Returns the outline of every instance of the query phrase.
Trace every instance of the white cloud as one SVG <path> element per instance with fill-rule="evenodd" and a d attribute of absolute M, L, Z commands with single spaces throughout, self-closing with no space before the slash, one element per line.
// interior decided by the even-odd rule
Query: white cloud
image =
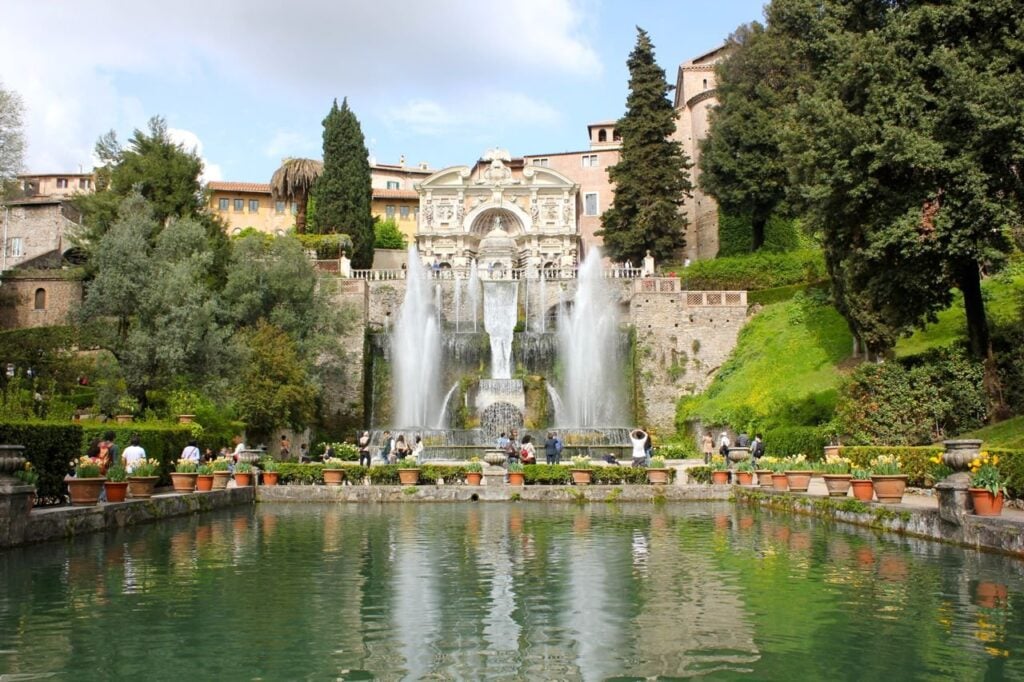
<path fill-rule="evenodd" d="M 541 125 L 557 123 L 561 115 L 555 109 L 522 93 L 507 93 L 492 91 L 452 100 L 448 105 L 425 99 L 415 99 L 386 111 L 385 118 L 393 132 L 400 134 L 439 136 L 454 134 L 471 135 L 499 129 L 512 119 L 519 125 Z"/>
<path fill-rule="evenodd" d="M 220 165 L 212 163 L 203 155 L 203 144 L 199 137 L 193 132 L 188 130 L 172 128 L 167 128 L 168 137 L 174 142 L 182 145 L 186 150 L 193 151 L 199 156 L 203 164 L 203 171 L 200 178 L 202 182 L 217 181 L 223 179 L 223 173 Z"/>

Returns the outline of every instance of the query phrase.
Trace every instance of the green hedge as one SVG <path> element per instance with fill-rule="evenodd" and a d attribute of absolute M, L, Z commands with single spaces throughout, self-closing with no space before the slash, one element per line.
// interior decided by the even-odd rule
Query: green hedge
<path fill-rule="evenodd" d="M 762 435 L 765 447 L 765 454 L 782 457 L 799 454 L 805 454 L 809 460 L 816 461 L 822 459 L 824 446 L 829 442 L 823 429 L 818 427 L 794 426 L 790 427 L 779 427 L 765 430 Z"/>
<path fill-rule="evenodd" d="M 109 430 L 115 434 L 115 441 L 121 453 L 130 445 L 130 440 L 133 434 L 139 434 L 140 444 L 145 451 L 148 458 L 161 462 L 160 485 L 170 483 L 169 473 L 174 470 L 174 465 L 184 448 L 193 437 L 189 426 L 175 423 L 145 422 L 120 424 L 116 423 L 101 423 L 87 422 L 82 424 L 82 435 L 80 441 L 81 453 L 85 452 L 94 440 L 102 440 Z"/>
<path fill-rule="evenodd" d="M 347 234 L 336 233 L 338 234 L 298 234 L 292 235 L 300 241 L 306 250 L 316 250 L 318 259 L 326 260 L 339 258 L 343 249 L 350 259 L 353 253 L 352 238 Z"/>
<path fill-rule="evenodd" d="M 816 250 L 803 250 L 785 253 L 760 253 L 698 261 L 685 268 L 667 265 L 662 268 L 662 275 L 672 271 L 683 280 L 684 286 L 696 290 L 745 290 L 749 291 L 778 288 L 794 285 L 821 282 L 828 278 L 822 253 Z"/>
<path fill-rule="evenodd" d="M 1017 498 L 1024 496 L 1024 450 L 1020 449 L 988 448 L 982 448 L 991 454 L 999 457 L 999 469 L 1008 480 L 1007 486 L 1010 497 Z"/>
<path fill-rule="evenodd" d="M 66 493 L 64 479 L 72 470 L 71 463 L 81 455 L 82 428 L 77 424 L 35 421 L 31 422 L 12 422 L 0 423 L 0 442 L 25 446 L 25 456 L 39 475 L 37 491 L 41 503 L 45 504 L 62 502 Z"/>

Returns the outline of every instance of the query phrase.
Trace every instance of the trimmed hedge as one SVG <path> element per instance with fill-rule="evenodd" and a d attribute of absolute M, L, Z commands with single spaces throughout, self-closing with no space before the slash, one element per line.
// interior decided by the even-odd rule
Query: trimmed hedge
<path fill-rule="evenodd" d="M 82 429 L 78 424 L 34 421 L 30 422 L 12 422 L 0 423 L 0 442 L 25 446 L 25 456 L 39 475 L 37 486 L 37 494 L 43 504 L 63 502 L 66 493 L 64 479 L 72 470 L 71 463 L 81 455 Z"/>
<path fill-rule="evenodd" d="M 1024 496 L 1024 449 L 988 448 L 981 448 L 999 458 L 998 468 L 1008 480 L 1007 486 L 1009 497 L 1018 498 Z"/>
<path fill-rule="evenodd" d="M 121 454 L 130 444 L 130 440 L 133 434 L 139 434 L 140 444 L 145 451 L 148 458 L 157 460 L 161 463 L 160 486 L 170 482 L 169 473 L 173 471 L 175 463 L 186 445 L 193 438 L 190 426 L 176 423 L 143 422 L 122 424 L 114 423 L 91 423 L 82 423 L 82 434 L 79 442 L 82 454 L 86 451 L 93 440 L 102 440 L 109 430 L 115 434 L 115 441 Z"/>
<path fill-rule="evenodd" d="M 792 426 L 790 427 L 780 427 L 764 430 L 763 437 L 766 454 L 781 457 L 802 454 L 806 455 L 809 460 L 816 461 L 823 458 L 823 447 L 829 443 L 822 428 L 810 426 Z"/>
<path fill-rule="evenodd" d="M 827 279 L 822 251 L 810 249 L 783 253 L 758 252 L 753 254 L 696 261 L 684 269 L 667 264 L 659 268 L 663 274 L 667 271 L 675 272 L 683 281 L 687 288 L 695 290 L 745 290 L 750 291 L 776 288 L 794 285 L 821 282 Z"/>

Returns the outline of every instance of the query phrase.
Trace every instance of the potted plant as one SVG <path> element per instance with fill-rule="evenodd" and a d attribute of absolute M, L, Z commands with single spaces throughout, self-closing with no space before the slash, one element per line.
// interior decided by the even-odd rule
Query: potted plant
<path fill-rule="evenodd" d="M 750 460 L 743 460 L 737 465 L 735 473 L 737 483 L 742 486 L 750 486 L 753 484 L 754 466 Z"/>
<path fill-rule="evenodd" d="M 478 486 L 481 484 L 482 476 L 482 466 L 478 457 L 473 457 L 465 467 L 467 484 L 473 486 Z"/>
<path fill-rule="evenodd" d="M 67 479 L 70 497 L 72 505 L 96 505 L 99 499 L 105 479 L 101 474 L 101 467 L 99 461 L 83 455 L 77 462 L 75 469 L 75 477 Z"/>
<path fill-rule="evenodd" d="M 198 467 L 198 473 L 196 481 L 197 485 L 197 491 L 202 492 L 207 492 L 213 489 L 214 475 L 212 464 L 203 464 Z"/>
<path fill-rule="evenodd" d="M 418 463 L 414 457 L 404 457 L 398 464 L 398 473 L 401 485 L 417 485 L 419 479 L 420 471 Z"/>
<path fill-rule="evenodd" d="M 774 487 L 773 480 L 773 472 L 771 465 L 777 458 L 770 456 L 766 456 L 758 459 L 757 464 L 759 467 L 756 471 L 759 486 L 763 489 L 771 489 Z"/>
<path fill-rule="evenodd" d="M 900 502 L 904 493 L 908 479 L 906 475 L 901 474 L 899 460 L 893 455 L 881 455 L 871 460 L 871 477 L 877 502 L 888 504 L 895 504 Z"/>
<path fill-rule="evenodd" d="M 175 471 L 170 474 L 175 493 L 189 493 L 194 492 L 196 487 L 197 469 L 197 464 L 191 460 L 183 459 L 178 459 L 175 465 Z"/>
<path fill-rule="evenodd" d="M 835 456 L 820 464 L 820 470 L 830 497 L 846 497 L 851 486 L 850 461 L 841 457 Z"/>
<path fill-rule="evenodd" d="M 218 490 L 225 489 L 231 477 L 231 463 L 229 459 L 225 457 L 217 457 L 210 465 L 213 471 L 213 489 Z"/>
<path fill-rule="evenodd" d="M 128 485 L 127 476 L 127 471 L 123 465 L 119 464 L 110 467 L 107 472 L 106 480 L 104 486 L 107 502 L 124 502 L 126 498 Z"/>
<path fill-rule="evenodd" d="M 247 462 L 240 462 L 235 465 L 234 476 L 235 482 L 237 487 L 245 487 L 251 485 L 252 471 L 252 465 Z"/>
<path fill-rule="evenodd" d="M 762 462 L 767 468 L 771 470 L 772 489 L 778 491 L 788 491 L 788 482 L 785 472 L 788 467 L 787 459 L 776 457 L 763 457 Z"/>
<path fill-rule="evenodd" d="M 670 470 L 666 465 L 665 458 L 661 456 L 656 456 L 651 458 L 650 466 L 647 469 L 647 479 L 650 484 L 665 484 L 669 483 L 670 475 Z"/>
<path fill-rule="evenodd" d="M 115 420 L 119 423 L 129 423 L 133 421 L 133 413 L 139 409 L 140 405 L 138 400 L 131 396 L 125 395 L 118 400 L 117 407 L 120 413 L 115 415 Z"/>
<path fill-rule="evenodd" d="M 1006 491 L 1005 479 L 998 467 L 999 460 L 998 456 L 990 456 L 988 452 L 981 452 L 978 457 L 970 462 L 970 486 L 969 490 L 975 514 L 981 516 L 999 516 L 1001 512 Z"/>
<path fill-rule="evenodd" d="M 341 486 L 345 478 L 344 461 L 338 458 L 329 458 L 324 461 L 324 466 L 322 472 L 325 484 L 332 487 Z"/>
<path fill-rule="evenodd" d="M 589 457 L 581 456 L 574 456 L 571 460 L 571 473 L 574 485 L 588 485 L 592 482 L 593 466 L 592 462 Z"/>
<path fill-rule="evenodd" d="M 141 459 L 131 463 L 128 478 L 128 497 L 145 499 L 151 497 L 159 477 L 157 473 L 160 467 L 159 461 L 152 459 Z"/>
<path fill-rule="evenodd" d="M 279 470 L 277 462 L 270 458 L 268 458 L 261 461 L 260 467 L 262 471 L 262 481 L 263 485 L 272 486 L 278 485 L 279 479 Z"/>
<path fill-rule="evenodd" d="M 785 473 L 788 489 L 793 492 L 807 492 L 811 478 L 814 472 L 808 465 L 805 454 L 800 454 L 786 458 L 787 466 Z"/>
<path fill-rule="evenodd" d="M 508 485 L 521 486 L 525 485 L 525 477 L 523 465 L 519 463 L 512 463 L 508 465 Z"/>
<path fill-rule="evenodd" d="M 853 467 L 851 473 L 851 487 L 853 492 L 853 496 L 858 500 L 865 502 L 873 501 L 874 487 L 871 478 L 871 473 L 870 469 L 859 467 Z"/>
<path fill-rule="evenodd" d="M 712 474 L 712 484 L 728 484 L 729 480 L 729 472 L 727 459 L 720 455 L 713 455 L 710 461 L 710 466 Z"/>

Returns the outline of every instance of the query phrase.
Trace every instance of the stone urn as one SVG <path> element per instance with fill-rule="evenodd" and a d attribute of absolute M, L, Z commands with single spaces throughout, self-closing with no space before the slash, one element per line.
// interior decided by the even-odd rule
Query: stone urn
<path fill-rule="evenodd" d="M 963 440 L 950 440 L 944 441 L 945 451 L 942 457 L 944 463 L 956 472 L 966 472 L 971 461 L 979 457 L 982 441 L 977 439 L 965 439 Z"/>
<path fill-rule="evenodd" d="M 18 445 L 6 445 L 0 445 L 0 485 L 13 486 L 23 486 L 20 480 L 13 476 L 14 472 L 21 470 L 25 465 L 26 459 L 24 456 L 24 446 Z"/>
<path fill-rule="evenodd" d="M 484 485 L 489 486 L 504 485 L 506 482 L 506 471 L 505 466 L 508 460 L 507 454 L 504 450 L 496 449 L 487 449 L 482 457 L 484 464 L 483 469 Z"/>
<path fill-rule="evenodd" d="M 734 464 L 737 464 L 750 458 L 750 447 L 730 447 L 728 451 L 728 460 Z"/>
<path fill-rule="evenodd" d="M 968 490 L 970 486 L 970 476 L 967 470 L 971 461 L 979 456 L 982 441 L 977 439 L 944 440 L 945 451 L 942 457 L 944 463 L 955 471 L 935 486 L 938 496 L 940 518 L 949 523 L 962 526 L 969 512 L 973 511 L 973 505 Z"/>

